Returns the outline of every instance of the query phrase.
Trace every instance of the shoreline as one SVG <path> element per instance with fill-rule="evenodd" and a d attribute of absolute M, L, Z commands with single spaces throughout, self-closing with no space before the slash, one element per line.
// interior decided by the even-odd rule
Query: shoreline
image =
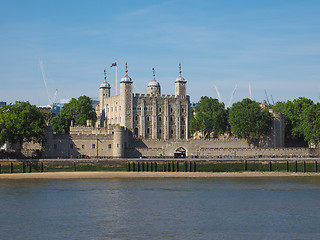
<path fill-rule="evenodd" d="M 277 177 L 320 177 L 320 173 L 315 173 L 277 172 L 91 172 L 56 172 L 34 173 L 22 173 L 4 174 L 0 174 L 0 179 L 10 179 L 14 180 L 25 179 L 94 179 L 129 178 L 244 178 Z"/>

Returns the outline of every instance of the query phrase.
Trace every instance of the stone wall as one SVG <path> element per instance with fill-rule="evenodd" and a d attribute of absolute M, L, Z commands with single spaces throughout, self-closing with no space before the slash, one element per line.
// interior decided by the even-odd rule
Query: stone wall
<path fill-rule="evenodd" d="M 282 157 L 299 156 L 308 157 L 313 154 L 308 148 L 260 148 L 250 145 L 246 140 L 240 139 L 231 139 L 233 140 L 225 139 L 199 140 L 163 141 L 140 139 L 136 139 L 134 143 L 134 147 L 127 149 L 125 156 L 130 157 L 138 157 L 142 156 L 149 157 L 173 157 L 178 148 L 183 148 L 186 152 L 186 156 L 191 158 L 196 157 L 243 157 L 257 157 L 261 156 L 266 157 Z"/>

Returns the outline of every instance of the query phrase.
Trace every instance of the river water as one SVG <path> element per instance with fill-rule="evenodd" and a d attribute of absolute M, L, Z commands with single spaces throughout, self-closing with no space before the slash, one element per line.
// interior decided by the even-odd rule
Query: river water
<path fill-rule="evenodd" d="M 7 239 L 320 239 L 320 178 L 314 177 L 284 178 L 276 178 L 220 178 L 182 179 L 133 179 L 75 180 L 0 180 L 0 186 L 0 239 Z"/>

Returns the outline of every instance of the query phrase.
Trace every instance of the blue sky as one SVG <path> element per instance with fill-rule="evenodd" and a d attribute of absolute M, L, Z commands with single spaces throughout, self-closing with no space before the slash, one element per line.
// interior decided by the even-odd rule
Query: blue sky
<path fill-rule="evenodd" d="M 58 88 L 57 100 L 87 95 L 91 97 L 98 97 L 100 84 L 103 80 L 103 69 L 107 67 L 107 79 L 115 85 L 115 69 L 110 67 L 111 62 L 118 61 L 118 82 L 125 72 L 124 65 L 127 60 L 130 77 L 141 91 L 146 92 L 147 84 L 152 78 L 152 67 L 156 67 L 156 79 L 160 82 L 163 94 L 174 94 L 174 82 L 178 74 L 178 63 L 182 62 L 182 74 L 188 82 L 187 91 L 194 103 L 202 96 L 218 97 L 214 85 L 218 87 L 223 100 L 228 103 L 235 84 L 238 86 L 233 102 L 249 97 L 248 85 L 251 84 L 253 100 L 262 101 L 266 99 L 264 89 L 276 101 L 292 100 L 302 96 L 317 101 L 320 93 L 320 1 L 308 0 L 253 0 L 188 1 L 184 0 L 156 1 L 48 1 L 29 1 L 1 0 L 0 6 L 0 100 L 11 102 L 18 100 L 28 101 L 37 105 L 48 105 L 48 100 L 39 64 L 39 58 L 43 61 L 51 94 Z"/>

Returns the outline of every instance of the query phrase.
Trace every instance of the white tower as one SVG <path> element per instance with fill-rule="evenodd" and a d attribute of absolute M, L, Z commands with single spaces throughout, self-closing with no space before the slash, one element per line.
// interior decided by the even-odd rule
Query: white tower
<path fill-rule="evenodd" d="M 179 75 L 176 79 L 175 84 L 175 95 L 176 97 L 179 96 L 183 98 L 187 97 L 186 96 L 186 85 L 187 81 L 181 76 L 181 63 L 179 63 Z"/>
<path fill-rule="evenodd" d="M 131 130 L 132 132 L 133 128 L 133 118 L 132 114 L 133 104 L 133 95 L 132 88 L 133 82 L 127 73 L 128 72 L 127 67 L 127 62 L 125 66 L 126 67 L 126 75 L 121 79 L 120 86 L 120 108 L 121 106 L 120 115 L 120 125 L 125 127 Z"/>
<path fill-rule="evenodd" d="M 110 97 L 110 85 L 106 80 L 106 70 L 104 70 L 104 81 L 100 86 L 100 102 L 99 106 L 100 114 L 100 127 L 102 127 L 104 126 L 105 118 L 105 107 L 106 109 L 105 103 L 105 99 L 109 97 Z"/>

